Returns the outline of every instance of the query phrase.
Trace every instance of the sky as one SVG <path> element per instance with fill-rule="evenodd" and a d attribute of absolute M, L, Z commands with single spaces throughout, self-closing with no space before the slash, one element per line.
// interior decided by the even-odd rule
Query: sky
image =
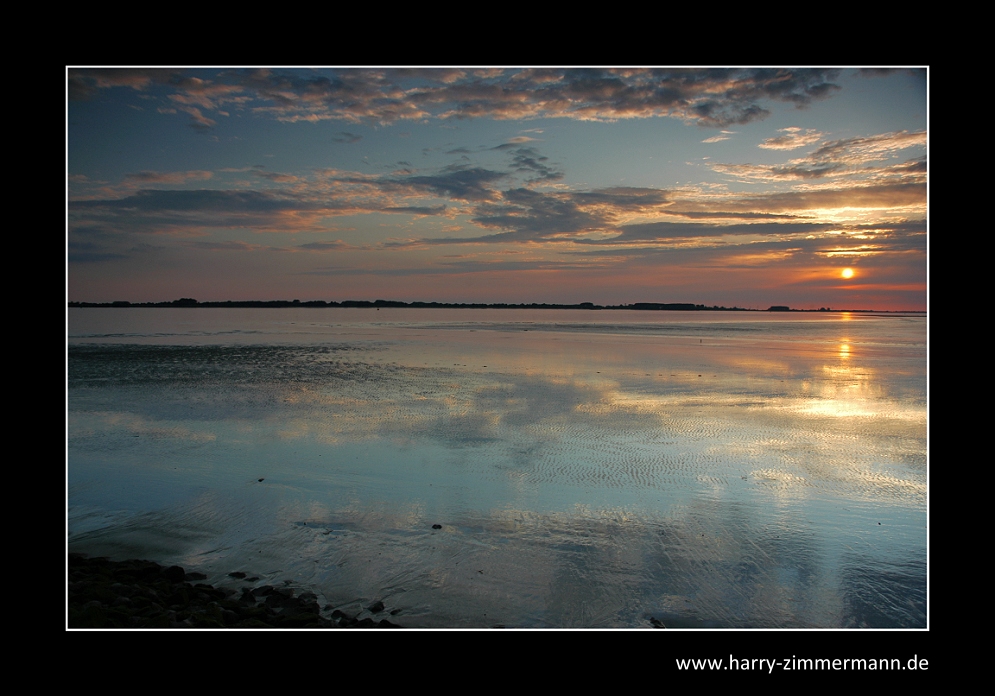
<path fill-rule="evenodd" d="M 69 301 L 270 300 L 376 300 L 511 303 L 581 303 L 688 302 L 710 306 L 925 310 L 927 302 L 927 68 L 760 68 L 100 68 L 67 68 L 67 293 Z"/>

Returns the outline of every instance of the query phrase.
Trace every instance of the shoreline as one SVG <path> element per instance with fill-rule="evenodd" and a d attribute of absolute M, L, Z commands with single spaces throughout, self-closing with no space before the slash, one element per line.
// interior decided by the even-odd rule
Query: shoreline
<path fill-rule="evenodd" d="M 243 587 L 241 594 L 230 588 L 218 588 L 202 582 L 207 577 L 200 573 L 186 571 L 180 566 L 163 566 L 153 561 L 134 559 L 117 562 L 101 556 L 93 557 L 80 553 L 68 553 L 67 629 L 94 629 L 111 628 L 134 629 L 302 629 L 347 628 L 402 628 L 386 618 L 377 620 L 370 616 L 359 619 L 327 606 L 323 609 L 331 615 L 325 617 L 314 593 L 289 586 L 277 586 Z M 366 609 L 372 614 L 384 613 L 383 604 L 379 602 Z M 231 576 L 238 579 L 246 577 L 244 573 L 232 572 Z"/>

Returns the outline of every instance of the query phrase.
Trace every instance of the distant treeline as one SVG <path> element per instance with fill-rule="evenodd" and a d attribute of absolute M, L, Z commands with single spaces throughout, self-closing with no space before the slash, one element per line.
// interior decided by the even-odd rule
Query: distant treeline
<path fill-rule="evenodd" d="M 826 307 L 815 310 L 795 310 L 785 306 L 772 306 L 765 310 L 686 303 L 655 303 L 645 302 L 616 305 L 599 305 L 589 302 L 574 304 L 536 303 L 461 303 L 423 302 L 347 300 L 341 302 L 316 300 L 308 301 L 293 300 L 200 302 L 191 298 L 182 298 L 174 301 L 137 303 L 122 301 L 106 303 L 69 302 L 67 306 L 81 308 L 118 307 L 147 307 L 254 308 L 324 307 L 370 308 L 423 308 L 526 309 L 635 310 L 702 311 L 856 311 L 874 311 L 870 310 L 832 310 Z"/>

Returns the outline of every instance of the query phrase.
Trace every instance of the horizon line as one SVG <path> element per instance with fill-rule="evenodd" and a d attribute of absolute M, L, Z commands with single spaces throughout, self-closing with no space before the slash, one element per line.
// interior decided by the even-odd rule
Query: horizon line
<path fill-rule="evenodd" d="M 591 302 L 570 303 L 552 302 L 513 303 L 507 302 L 448 302 L 415 300 L 409 302 L 397 300 L 298 300 L 220 300 L 199 301 L 192 298 L 181 298 L 175 300 L 136 302 L 121 300 L 106 302 L 68 301 L 67 308 L 174 308 L 178 307 L 225 308 L 289 308 L 296 307 L 319 308 L 456 308 L 563 309 L 661 311 L 750 311 L 773 312 L 850 312 L 873 313 L 906 313 L 927 314 L 927 309 L 899 309 L 885 310 L 865 308 L 858 309 L 822 307 L 815 309 L 792 308 L 788 305 L 771 305 L 765 308 L 699 304 L 695 303 L 641 302 L 602 305 Z"/>

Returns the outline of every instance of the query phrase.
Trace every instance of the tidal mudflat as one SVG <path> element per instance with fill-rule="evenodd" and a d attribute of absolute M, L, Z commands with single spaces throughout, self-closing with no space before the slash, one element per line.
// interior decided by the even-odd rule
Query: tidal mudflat
<path fill-rule="evenodd" d="M 357 614 L 380 602 L 398 625 L 438 627 L 766 627 L 925 627 L 927 570 L 926 317 L 819 313 L 388 309 L 70 309 L 68 363 L 68 541 L 70 550 L 121 558 L 145 558 L 203 573 L 216 586 L 242 587 L 229 573 L 240 570 L 260 584 L 291 583 L 316 594 L 320 605 Z"/>

